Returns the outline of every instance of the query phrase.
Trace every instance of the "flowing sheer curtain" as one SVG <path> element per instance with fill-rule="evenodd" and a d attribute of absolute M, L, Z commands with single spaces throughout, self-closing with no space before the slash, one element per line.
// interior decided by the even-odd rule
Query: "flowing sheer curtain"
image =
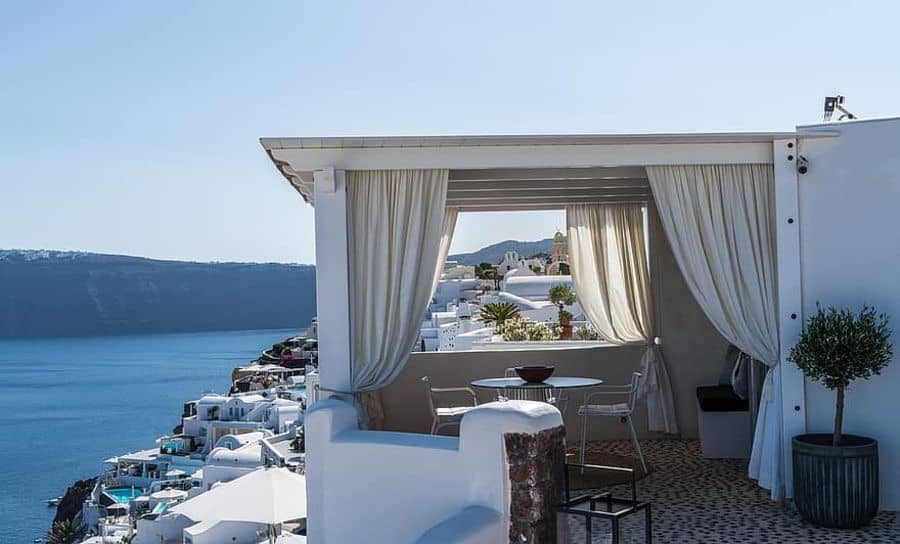
<path fill-rule="evenodd" d="M 678 432 L 672 389 L 662 352 L 654 341 L 648 264 L 647 259 L 643 207 L 639 204 L 586 204 L 567 206 L 566 211 L 570 267 L 577 297 L 586 316 L 602 339 L 615 344 L 642 343 L 648 345 L 641 362 L 644 375 L 640 389 L 647 400 L 649 430 L 671 433 Z"/>
<path fill-rule="evenodd" d="M 760 404 L 748 474 L 763 487 L 771 490 L 773 499 L 782 498 L 781 427 L 780 396 L 775 389 L 779 374 L 774 216 L 774 173 L 771 165 L 765 164 L 656 166 L 646 168 L 662 223 L 679 266 L 692 293 L 707 316 L 721 334 L 739 349 L 768 366 Z"/>
<path fill-rule="evenodd" d="M 446 258 L 456 221 L 456 210 L 445 209 L 448 177 L 447 169 L 347 171 L 349 271 L 351 354 L 351 381 L 353 390 L 366 410 L 370 428 L 380 428 L 383 418 L 378 390 L 392 383 L 403 369 L 418 338 L 422 320 L 432 295 L 443 262 Z"/>

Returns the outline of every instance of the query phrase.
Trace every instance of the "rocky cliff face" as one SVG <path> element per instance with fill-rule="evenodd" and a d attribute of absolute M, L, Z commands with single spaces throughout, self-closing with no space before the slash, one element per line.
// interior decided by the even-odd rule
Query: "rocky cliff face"
<path fill-rule="evenodd" d="M 83 503 L 90 495 L 96 482 L 96 477 L 91 479 L 79 480 L 72 484 L 67 490 L 57 508 L 53 523 L 61 521 L 72 521 L 80 514 Z"/>
<path fill-rule="evenodd" d="M 65 252 L 0 250 L 0 338 L 94 335 L 194 331 L 306 327 L 315 313 L 315 268 L 309 265 L 228 263 L 199 263 L 157 260 L 120 256 Z"/>

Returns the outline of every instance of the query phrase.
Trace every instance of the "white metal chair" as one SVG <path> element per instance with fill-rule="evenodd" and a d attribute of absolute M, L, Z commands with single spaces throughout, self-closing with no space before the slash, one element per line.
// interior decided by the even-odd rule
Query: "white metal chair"
<path fill-rule="evenodd" d="M 431 429 L 431 434 L 436 434 L 442 428 L 446 426 L 459 425 L 463 416 L 478 404 L 477 398 L 474 391 L 468 387 L 436 388 L 432 387 L 428 376 L 423 376 L 421 380 L 424 386 L 430 409 L 433 416 L 433 421 Z M 442 407 L 437 406 L 435 402 L 435 395 L 467 393 L 472 396 L 472 405 Z"/>
<path fill-rule="evenodd" d="M 585 455 L 587 423 L 588 417 L 618 417 L 627 425 L 635 451 L 637 457 L 645 474 L 648 472 L 634 427 L 632 417 L 637 397 L 638 388 L 642 374 L 638 372 L 633 372 L 630 384 L 622 385 L 601 385 L 585 396 L 583 404 L 579 407 L 578 414 L 582 419 L 581 423 L 580 464 L 585 464 Z M 595 401 L 606 396 L 609 400 L 602 404 Z"/>

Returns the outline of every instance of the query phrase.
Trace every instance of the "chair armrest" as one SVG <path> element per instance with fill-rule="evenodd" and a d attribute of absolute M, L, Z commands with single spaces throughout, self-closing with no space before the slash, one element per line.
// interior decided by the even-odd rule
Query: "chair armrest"
<path fill-rule="evenodd" d="M 473 406 L 477 406 L 478 402 L 477 397 L 473 389 L 469 387 L 451 387 L 447 388 L 431 388 L 431 392 L 435 394 L 452 393 L 468 393 L 472 398 L 473 402 Z"/>
<path fill-rule="evenodd" d="M 630 387 L 628 390 L 612 391 L 614 390 L 606 391 L 594 391 L 585 395 L 583 403 L 585 404 L 589 404 L 591 400 L 597 397 L 610 396 L 619 396 L 626 400 L 629 396 L 630 392 Z"/>

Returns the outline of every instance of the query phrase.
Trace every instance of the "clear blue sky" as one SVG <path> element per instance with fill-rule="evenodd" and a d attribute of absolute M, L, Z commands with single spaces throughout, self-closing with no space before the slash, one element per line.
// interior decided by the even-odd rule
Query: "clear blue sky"
<path fill-rule="evenodd" d="M 559 6 L 546 2 L 189 2 L 156 0 L 152 2 L 6 2 L 0 22 L 0 247 L 76 249 L 178 259 L 313 262 L 313 213 L 274 170 L 257 142 L 260 136 L 277 136 L 789 130 L 799 123 L 820 120 L 823 96 L 839 91 L 848 96 L 848 106 L 865 116 L 900 114 L 900 8 L 898 3 L 753 1 L 740 8 L 734 2 L 582 2 Z M 453 249 L 468 250 L 504 238 L 535 239 L 548 236 L 564 222 L 560 214 L 535 214 L 524 220 L 502 216 L 462 217 Z"/>

